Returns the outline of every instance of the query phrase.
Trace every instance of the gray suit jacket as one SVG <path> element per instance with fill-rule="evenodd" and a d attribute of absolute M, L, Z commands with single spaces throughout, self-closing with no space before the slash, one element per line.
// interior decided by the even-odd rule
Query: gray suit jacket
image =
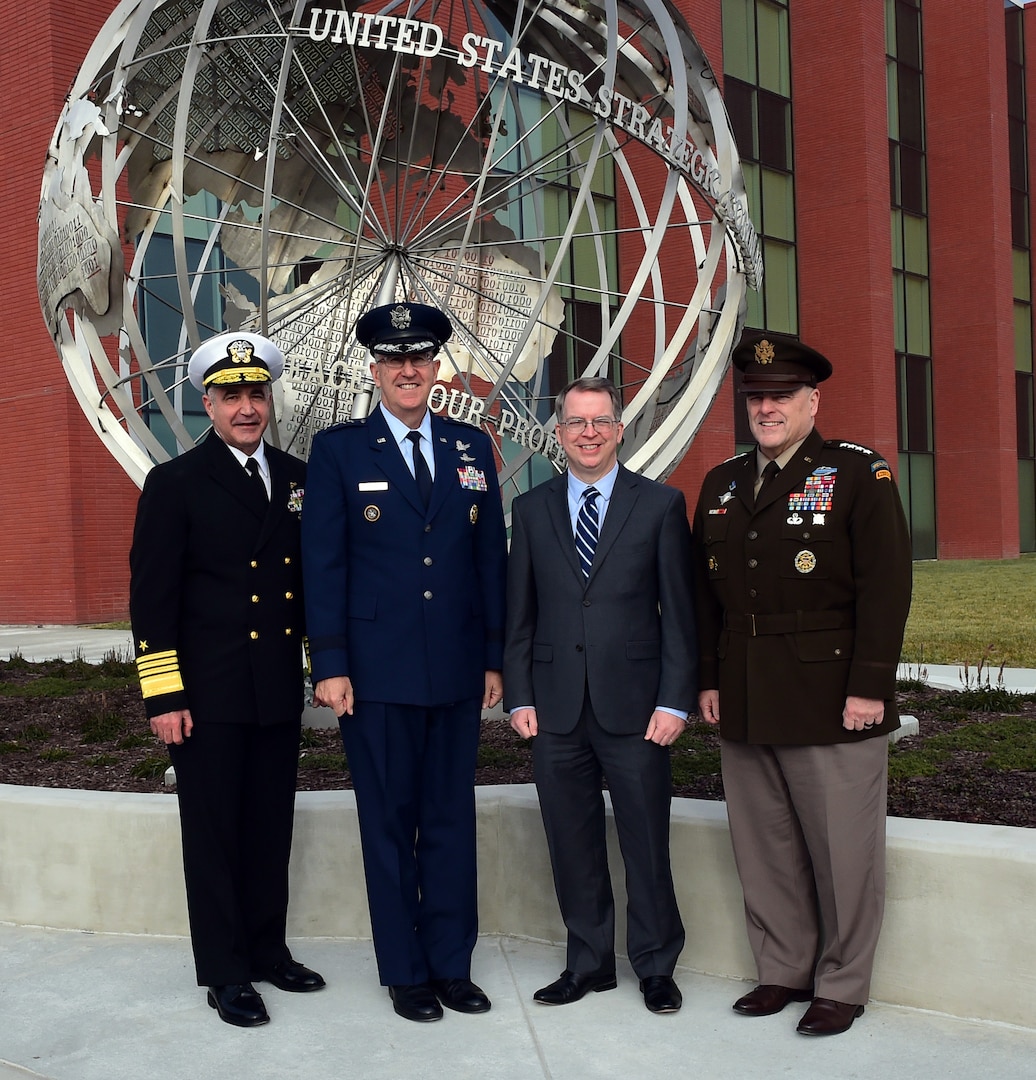
<path fill-rule="evenodd" d="M 691 577 L 690 531 L 682 492 L 639 476 L 620 466 L 589 579 L 584 579 L 576 557 L 567 501 L 567 474 L 562 474 L 519 497 L 513 504 L 504 664 L 505 707 L 535 705 L 539 729 L 563 734 L 575 728 L 588 686 L 595 716 L 604 729 L 615 734 L 643 734 L 657 705 L 694 712 L 697 704 L 697 650 Z"/>

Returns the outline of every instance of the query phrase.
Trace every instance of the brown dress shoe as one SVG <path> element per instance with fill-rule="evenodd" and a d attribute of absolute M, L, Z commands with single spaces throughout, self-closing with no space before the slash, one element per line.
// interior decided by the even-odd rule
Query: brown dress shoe
<path fill-rule="evenodd" d="M 840 1034 L 848 1030 L 852 1025 L 855 1019 L 864 1013 L 864 1005 L 849 1004 L 819 997 L 814 998 L 811 1005 L 798 1024 L 797 1031 L 802 1034 L 819 1036 Z"/>
<path fill-rule="evenodd" d="M 736 1001 L 732 1007 L 735 1011 L 747 1016 L 765 1016 L 780 1013 L 790 1001 L 802 1002 L 812 1000 L 812 989 L 796 989 L 774 984 L 762 984 Z"/>

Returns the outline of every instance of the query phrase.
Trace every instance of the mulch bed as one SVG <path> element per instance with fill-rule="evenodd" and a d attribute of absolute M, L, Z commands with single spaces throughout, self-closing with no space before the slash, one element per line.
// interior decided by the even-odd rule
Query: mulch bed
<path fill-rule="evenodd" d="M 136 686 L 124 684 L 76 691 L 68 697 L 26 696 L 50 677 L 67 675 L 70 665 L 57 662 L 46 664 L 0 661 L 0 783 L 107 791 L 170 792 L 163 780 L 168 754 L 150 733 Z M 889 781 L 889 813 L 896 816 L 1036 827 L 1036 771 L 991 769 L 982 749 L 955 749 L 934 775 Z M 677 796 L 721 801 L 724 792 L 716 763 L 717 735 L 704 725 L 695 724 L 674 748 L 674 770 L 681 778 L 674 788 Z M 901 706 L 920 720 L 920 735 L 901 740 L 894 754 L 965 724 L 988 723 L 1006 714 L 962 709 L 957 703 L 961 695 L 928 688 L 901 695 Z M 484 723 L 476 783 L 482 785 L 532 783 L 530 750 L 503 720 Z M 336 790 L 350 787 L 337 729 L 304 729 L 301 749 L 298 790 Z M 1010 715 L 1036 716 L 1036 705 L 1027 698 Z"/>

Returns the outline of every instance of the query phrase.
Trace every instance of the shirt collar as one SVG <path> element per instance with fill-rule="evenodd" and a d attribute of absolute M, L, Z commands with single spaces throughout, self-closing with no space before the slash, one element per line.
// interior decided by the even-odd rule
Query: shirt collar
<path fill-rule="evenodd" d="M 386 409 L 379 402 L 378 406 L 385 420 L 394 439 L 401 448 L 411 430 L 418 430 L 425 439 L 432 445 L 431 415 L 430 410 L 426 409 L 420 425 L 417 429 L 411 429 Z"/>
<path fill-rule="evenodd" d="M 591 486 L 595 487 L 605 501 L 610 501 L 619 468 L 617 461 L 610 471 L 591 485 L 577 478 L 571 470 L 568 471 L 568 491 L 569 497 L 578 503 L 582 496 L 585 489 Z"/>
<path fill-rule="evenodd" d="M 250 456 L 256 460 L 260 473 L 264 476 L 270 476 L 269 468 L 265 451 L 265 440 L 260 440 L 259 446 L 252 455 L 247 455 L 237 448 L 227 443 L 225 443 L 237 462 L 245 468 Z"/>

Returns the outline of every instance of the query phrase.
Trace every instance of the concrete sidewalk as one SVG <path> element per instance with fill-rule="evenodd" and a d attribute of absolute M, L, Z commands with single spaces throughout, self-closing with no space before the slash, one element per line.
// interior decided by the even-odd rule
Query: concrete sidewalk
<path fill-rule="evenodd" d="M 194 983 L 189 944 L 185 939 L 121 936 L 0 926 L 0 1080 L 37 1076 L 55 1080 L 285 1080 L 296 1075 L 311 1080 L 454 1080 L 572 1080 L 699 1077 L 721 1080 L 882 1078 L 886 1080 L 998 1080 L 1036 1076 L 1036 1030 L 969 1021 L 874 1003 L 847 1034 L 832 1038 L 805 1038 L 793 1030 L 805 1005 L 791 1005 L 780 1015 L 753 1020 L 737 1015 L 729 1006 L 750 984 L 677 970 L 686 1001 L 680 1014 L 656 1017 L 646 1011 L 629 966 L 619 961 L 619 988 L 558 1009 L 533 1003 L 533 990 L 552 980 L 565 965 L 562 948 L 508 938 L 483 937 L 475 952 L 473 974 L 494 1001 L 488 1016 L 466 1016 L 448 1012 L 441 1023 L 417 1024 L 396 1017 L 378 980 L 370 942 L 312 939 L 291 943 L 296 957 L 324 973 L 328 988 L 315 994 L 291 995 L 259 983 L 273 1021 L 260 1029 L 236 1029 L 220 1022 Z"/>

